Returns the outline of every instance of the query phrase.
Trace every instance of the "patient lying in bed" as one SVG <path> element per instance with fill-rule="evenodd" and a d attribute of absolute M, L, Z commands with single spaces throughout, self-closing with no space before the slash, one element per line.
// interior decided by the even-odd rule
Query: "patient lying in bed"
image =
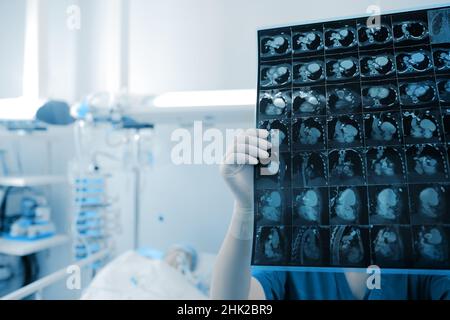
<path fill-rule="evenodd" d="M 123 254 L 111 262 L 102 269 L 84 292 L 82 299 L 87 300 L 107 300 L 111 299 L 120 300 L 130 299 L 139 300 L 200 300 L 207 299 L 209 294 L 209 286 L 214 259 L 214 255 L 203 253 L 198 254 L 194 249 L 186 246 L 173 246 L 165 254 L 149 250 L 130 251 Z"/>

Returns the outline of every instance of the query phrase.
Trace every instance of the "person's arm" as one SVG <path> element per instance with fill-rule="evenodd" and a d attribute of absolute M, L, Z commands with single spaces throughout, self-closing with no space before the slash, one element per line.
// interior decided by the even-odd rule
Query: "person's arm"
<path fill-rule="evenodd" d="M 258 164 L 260 159 L 267 159 L 270 154 L 266 151 L 270 148 L 270 144 L 267 140 L 268 134 L 266 130 L 251 129 L 236 137 L 232 147 L 226 154 L 224 163 L 221 167 L 221 173 L 234 195 L 235 199 L 234 210 L 229 228 L 217 258 L 213 272 L 211 288 L 211 298 L 224 300 L 265 299 L 264 291 L 261 285 L 256 279 L 251 277 L 251 261 L 253 234 L 254 209 L 253 204 L 253 179 L 254 165 Z"/>
<path fill-rule="evenodd" d="M 262 286 L 256 279 L 252 278 L 250 269 L 253 231 L 253 211 L 239 208 L 235 205 L 232 221 L 217 258 L 213 273 L 211 289 L 211 298 L 225 300 L 265 299 L 265 295 Z"/>

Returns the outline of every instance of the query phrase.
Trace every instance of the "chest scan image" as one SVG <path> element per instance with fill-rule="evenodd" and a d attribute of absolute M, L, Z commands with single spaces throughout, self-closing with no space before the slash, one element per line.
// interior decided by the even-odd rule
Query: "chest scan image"
<path fill-rule="evenodd" d="M 385 219 L 390 220 L 395 220 L 397 217 L 396 213 L 400 199 L 394 190 L 390 188 L 386 188 L 381 191 L 377 196 L 377 202 L 376 211 L 377 215 Z"/>
<path fill-rule="evenodd" d="M 271 221 L 280 221 L 281 217 L 281 211 L 282 199 L 281 195 L 279 191 L 272 191 L 261 196 L 260 200 L 261 206 L 262 204 L 261 212 L 264 218 Z"/>
<path fill-rule="evenodd" d="M 320 249 L 320 245 L 318 237 L 316 234 L 318 230 L 312 230 L 311 233 L 306 236 L 305 237 L 303 248 L 303 256 L 304 260 L 308 260 L 317 261 L 321 258 Z"/>
<path fill-rule="evenodd" d="M 354 45 L 356 41 L 355 31 L 349 28 L 341 28 L 343 29 L 332 30 L 328 30 L 325 34 L 325 43 L 328 49 L 329 48 L 345 48 L 350 47 Z"/>
<path fill-rule="evenodd" d="M 359 68 L 354 58 L 347 58 L 334 61 L 330 61 L 327 65 L 328 70 L 327 72 L 330 79 L 352 78 L 358 74 L 358 70 Z"/>
<path fill-rule="evenodd" d="M 388 121 L 384 121 L 382 120 L 378 117 L 377 116 L 373 116 L 373 120 L 371 130 L 371 138 L 377 141 L 392 141 L 394 137 L 397 132 L 397 129 L 395 125 Z"/>
<path fill-rule="evenodd" d="M 428 119 L 422 119 L 422 120 L 417 117 L 414 117 L 411 123 L 411 136 L 415 138 L 423 138 L 428 139 L 432 138 L 437 128 L 436 124 L 432 121 Z"/>
<path fill-rule="evenodd" d="M 336 179 L 340 178 L 341 179 L 346 179 L 355 177 L 357 173 L 357 169 L 362 169 L 356 163 L 355 161 L 360 161 L 359 165 L 362 162 L 358 155 L 354 151 L 350 150 L 349 151 L 345 150 L 338 150 L 338 156 L 337 161 L 331 166 L 332 168 L 331 173 Z"/>
<path fill-rule="evenodd" d="M 422 227 L 422 228 L 419 234 L 418 247 L 422 256 L 423 260 L 435 261 L 440 262 L 446 260 L 448 256 L 448 252 L 446 252 L 446 246 L 442 232 L 439 228 L 435 227 Z"/>
<path fill-rule="evenodd" d="M 392 61 L 390 56 L 380 55 L 382 56 L 363 58 L 361 62 L 362 65 L 361 68 L 362 73 L 367 76 L 378 76 L 385 75 L 391 73 L 395 70 L 394 65 Z"/>
<path fill-rule="evenodd" d="M 335 127 L 334 137 L 333 137 L 337 142 L 342 143 L 353 143 L 355 140 L 358 134 L 358 129 L 354 126 L 355 125 L 342 123 L 341 121 L 337 121 Z"/>
<path fill-rule="evenodd" d="M 426 103 L 434 100 L 435 96 L 435 91 L 432 84 L 427 82 L 419 82 L 417 83 L 413 83 L 405 84 L 400 87 L 400 91 L 403 95 L 402 100 L 405 105 L 409 105 L 413 104 L 414 105 Z"/>
<path fill-rule="evenodd" d="M 377 26 L 364 26 L 360 27 L 358 31 L 359 39 L 360 43 L 365 44 L 383 44 L 392 39 L 391 31 L 389 27 L 383 24 Z"/>
<path fill-rule="evenodd" d="M 324 47 L 323 46 L 321 35 L 319 32 L 309 32 L 305 33 L 302 33 L 298 34 L 293 37 L 294 41 L 294 49 L 297 51 L 302 52 L 315 51 L 320 49 Z"/>
<path fill-rule="evenodd" d="M 296 92 L 296 96 L 294 99 L 294 111 L 305 114 L 310 113 L 320 113 L 322 109 L 324 109 L 326 105 L 326 99 L 324 95 L 315 89 L 305 88 L 307 89 L 301 89 Z"/>
<path fill-rule="evenodd" d="M 267 93 L 264 94 L 260 101 L 260 106 L 262 113 L 266 115 L 267 116 L 279 116 L 284 114 L 286 110 L 288 103 L 287 99 L 283 95 L 281 92 L 279 92 L 275 94 Z"/>
<path fill-rule="evenodd" d="M 299 216 L 307 221 L 314 222 L 319 222 L 319 213 L 320 197 L 316 191 L 311 189 L 304 192 L 297 196 L 296 199 L 298 211 Z"/>
<path fill-rule="evenodd" d="M 278 65 L 280 66 L 275 66 L 267 67 L 263 68 L 262 73 L 262 77 L 261 81 L 263 86 L 266 87 L 272 87 L 274 86 L 286 84 L 289 80 L 290 78 L 290 74 L 289 67 L 284 65 Z"/>
<path fill-rule="evenodd" d="M 328 103 L 331 108 L 337 111 L 342 112 L 348 111 L 349 112 L 355 109 L 359 106 L 360 101 L 360 97 L 355 91 L 345 88 L 332 88 L 328 93 Z"/>
<path fill-rule="evenodd" d="M 340 254 L 343 264 L 358 264 L 363 260 L 364 256 L 364 251 L 361 238 L 359 231 L 355 229 L 351 229 L 350 233 L 346 234 L 342 237 L 340 249 Z"/>
<path fill-rule="evenodd" d="M 284 54 L 288 51 L 290 46 L 289 43 L 288 39 L 284 37 L 281 35 L 273 37 L 264 39 L 263 40 L 263 53 L 267 55 L 277 55 Z"/>
<path fill-rule="evenodd" d="M 395 164 L 386 154 L 385 156 L 385 151 L 382 147 L 377 150 L 376 159 L 372 159 L 371 167 L 376 176 L 393 176 L 396 174 L 395 170 Z"/>
<path fill-rule="evenodd" d="M 366 105 L 371 108 L 377 108 L 381 107 L 392 106 L 397 100 L 397 89 L 392 85 L 385 85 L 383 86 L 372 86 L 368 88 L 366 87 L 363 91 L 363 97 L 364 95 Z"/>
<path fill-rule="evenodd" d="M 300 64 L 296 66 L 297 71 L 296 74 L 297 81 L 304 82 L 308 82 L 320 80 L 323 76 L 323 68 L 320 62 L 313 61 L 308 63 Z"/>
<path fill-rule="evenodd" d="M 414 72 L 419 71 L 424 71 L 432 67 L 431 59 L 425 52 L 421 51 L 409 54 L 405 53 L 406 54 L 399 54 L 397 57 L 397 68 L 400 73 Z"/>
<path fill-rule="evenodd" d="M 379 231 L 374 242 L 374 248 L 375 254 L 378 260 L 397 261 L 403 259 L 402 249 L 402 245 L 400 237 L 394 229 L 395 228 L 386 227 Z"/>
<path fill-rule="evenodd" d="M 335 212 L 337 216 L 345 221 L 350 222 L 355 221 L 357 217 L 357 196 L 354 190 L 349 187 L 339 194 L 336 200 Z"/>
<path fill-rule="evenodd" d="M 265 256 L 269 259 L 275 260 L 283 258 L 282 257 L 282 249 L 281 238 L 278 229 L 274 228 L 272 228 L 269 233 L 265 241 L 264 242 L 264 252 Z"/>
<path fill-rule="evenodd" d="M 321 131 L 315 127 L 310 127 L 302 123 L 300 127 L 299 134 L 300 141 L 302 144 L 311 145 L 317 144 L 322 135 Z"/>
<path fill-rule="evenodd" d="M 433 187 L 428 187 L 421 191 L 419 195 L 419 214 L 425 217 L 432 218 L 437 218 L 441 212 L 437 211 L 440 204 L 440 196 L 438 191 Z"/>
<path fill-rule="evenodd" d="M 415 166 L 414 169 L 418 174 L 423 175 L 434 175 L 437 173 L 437 169 L 438 161 L 434 158 L 428 155 L 420 155 L 414 158 L 415 162 Z"/>

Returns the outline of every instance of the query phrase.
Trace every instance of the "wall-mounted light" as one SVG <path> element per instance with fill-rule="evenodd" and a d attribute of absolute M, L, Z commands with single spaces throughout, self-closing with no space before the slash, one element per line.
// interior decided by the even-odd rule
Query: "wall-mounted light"
<path fill-rule="evenodd" d="M 154 106 L 160 108 L 193 107 L 209 107 L 232 106 L 251 106 L 256 104 L 256 90 L 215 90 L 213 91 L 197 91 L 175 92 L 164 93 L 156 97 L 153 102 Z"/>
<path fill-rule="evenodd" d="M 5 120 L 31 120 L 35 118 L 36 112 L 43 104 L 44 100 L 28 98 L 26 97 L 18 97 L 20 98 L 0 99 L 0 119 Z"/>

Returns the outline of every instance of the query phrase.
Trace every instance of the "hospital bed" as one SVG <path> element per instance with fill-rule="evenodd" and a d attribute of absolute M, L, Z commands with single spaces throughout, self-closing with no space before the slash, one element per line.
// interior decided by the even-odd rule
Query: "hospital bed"
<path fill-rule="evenodd" d="M 196 253 L 196 259 L 195 268 L 188 271 L 176 267 L 168 260 L 163 252 L 144 248 L 125 252 L 114 259 L 98 271 L 96 275 L 86 288 L 81 288 L 81 300 L 203 300 L 208 299 L 212 271 L 215 259 L 215 255 L 207 253 Z M 19 300 L 34 295 L 37 300 L 40 296 L 43 290 L 61 281 L 66 281 L 70 275 L 67 270 L 75 265 L 81 268 L 89 268 L 94 263 L 108 256 L 108 250 L 104 250 L 83 260 L 62 269 L 5 296 L 0 300 Z"/>
<path fill-rule="evenodd" d="M 139 251 L 130 251 L 123 254 L 104 267 L 84 292 L 82 299 L 89 300 L 126 300 L 130 299 L 137 300 L 203 300 L 208 298 L 214 255 L 203 253 L 199 254 L 198 262 L 194 271 L 189 274 L 184 274 L 170 265 L 163 259 L 146 255 Z"/>

